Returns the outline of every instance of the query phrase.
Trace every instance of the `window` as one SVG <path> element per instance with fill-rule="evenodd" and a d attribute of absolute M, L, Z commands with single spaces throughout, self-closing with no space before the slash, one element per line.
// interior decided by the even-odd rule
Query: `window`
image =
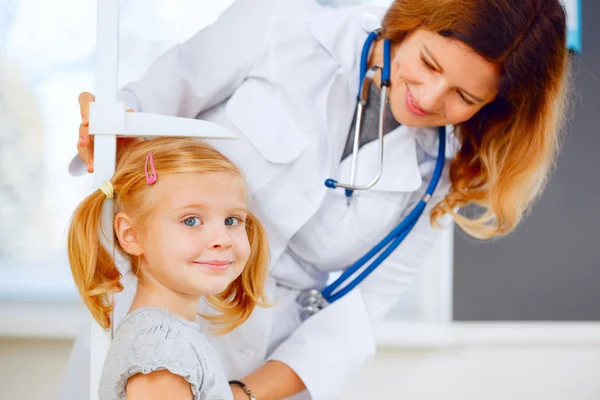
<path fill-rule="evenodd" d="M 87 191 L 86 178 L 79 184 L 69 177 L 67 169 L 69 158 L 73 155 L 74 141 L 78 115 L 76 104 L 77 93 L 81 88 L 88 87 L 93 78 L 95 37 L 94 30 L 94 4 L 90 1 L 73 1 L 61 0 L 49 3 L 30 0 L 17 0 L 3 5 L 0 46 L 3 50 L 0 56 L 2 90 L 0 95 L 0 268 L 3 278 L 0 283 L 0 300 L 50 300 L 54 301 L 75 300 L 76 296 L 70 277 L 65 250 L 65 228 L 72 209 Z"/>
<path fill-rule="evenodd" d="M 3 3 L 0 15 L 0 202 L 0 327 L 0 334 L 18 334 L 65 335 L 74 333 L 77 325 L 70 320 L 65 322 L 69 329 L 48 327 L 42 333 L 34 322 L 41 315 L 55 314 L 56 318 L 72 318 L 81 315 L 78 296 L 70 273 L 66 252 L 66 233 L 70 215 L 78 203 L 92 191 L 92 177 L 86 174 L 78 177 L 69 176 L 68 166 L 75 153 L 76 134 L 80 120 L 77 97 L 81 91 L 95 92 L 96 0 L 59 0 L 51 2 L 32 0 L 15 0 Z M 137 78 L 155 58 L 171 45 L 184 40 L 202 27 L 211 23 L 233 0 L 201 2 L 193 0 L 129 0 L 120 4 L 120 53 L 119 80 L 121 85 Z"/>

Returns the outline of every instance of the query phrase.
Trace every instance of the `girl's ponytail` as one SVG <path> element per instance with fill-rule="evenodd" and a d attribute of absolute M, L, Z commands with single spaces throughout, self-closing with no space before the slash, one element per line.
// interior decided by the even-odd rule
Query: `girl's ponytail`
<path fill-rule="evenodd" d="M 106 233 L 101 231 L 101 217 L 103 208 L 107 195 L 99 189 L 86 198 L 77 208 L 74 213 L 68 234 L 68 258 L 75 283 L 84 302 L 94 318 L 105 330 L 111 327 L 110 314 L 114 307 L 111 297 L 113 293 L 120 292 L 123 288 L 120 282 L 121 275 L 112 257 L 103 245 L 103 240 L 108 241 L 106 237 L 100 237 Z M 114 237 L 112 226 L 110 234 Z"/>

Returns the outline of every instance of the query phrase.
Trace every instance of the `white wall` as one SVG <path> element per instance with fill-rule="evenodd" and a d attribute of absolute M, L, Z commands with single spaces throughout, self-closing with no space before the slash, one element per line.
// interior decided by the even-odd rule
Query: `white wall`
<path fill-rule="evenodd" d="M 381 349 L 377 357 L 366 367 L 364 372 L 347 390 L 344 400 L 398 399 L 410 400 L 600 400 L 600 344 L 564 344 L 528 345 L 507 343 L 503 344 L 464 344 L 436 349 Z M 0 399 L 21 400 L 56 399 L 62 372 L 67 363 L 71 342 L 66 340 L 0 339 Z"/>

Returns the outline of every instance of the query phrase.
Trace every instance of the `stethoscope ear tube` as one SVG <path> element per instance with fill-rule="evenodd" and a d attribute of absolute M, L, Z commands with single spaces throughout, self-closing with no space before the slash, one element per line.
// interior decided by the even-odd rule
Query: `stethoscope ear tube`
<path fill-rule="evenodd" d="M 355 184 L 358 164 L 358 156 L 360 140 L 360 135 L 363 121 L 364 109 L 367 103 L 369 89 L 375 75 L 380 68 L 376 66 L 369 69 L 365 76 L 356 111 L 356 122 L 353 146 L 349 183 L 341 183 L 332 179 L 326 180 L 325 185 L 331 188 L 342 188 L 346 189 L 346 196 L 351 197 L 354 190 L 367 190 L 376 184 L 382 176 L 383 168 L 384 127 L 385 113 L 387 101 L 387 87 L 382 87 L 381 96 L 381 104 L 379 116 L 378 135 L 378 162 L 376 175 L 366 184 L 359 186 Z"/>
<path fill-rule="evenodd" d="M 383 159 L 384 155 L 383 150 L 384 128 L 385 113 L 387 104 L 387 92 L 390 85 L 391 55 L 391 42 L 388 40 L 384 40 L 384 51 L 383 68 L 376 66 L 368 68 L 368 60 L 370 49 L 373 43 L 379 35 L 379 31 L 375 31 L 369 35 L 362 49 L 359 82 L 359 87 L 357 99 L 356 122 L 354 138 L 349 183 L 342 183 L 332 179 L 327 179 L 324 185 L 330 188 L 344 188 L 348 206 L 349 206 L 354 190 L 366 190 L 372 187 L 378 182 L 382 175 L 383 169 Z M 375 75 L 379 71 L 381 71 L 381 94 L 379 118 L 378 131 L 378 165 L 376 175 L 366 185 L 356 185 L 356 173 L 358 166 L 358 155 L 364 108 L 368 103 L 369 90 Z"/>

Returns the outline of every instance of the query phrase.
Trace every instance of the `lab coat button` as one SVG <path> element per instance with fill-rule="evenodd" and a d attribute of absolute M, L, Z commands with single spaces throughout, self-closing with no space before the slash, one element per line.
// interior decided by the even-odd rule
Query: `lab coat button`
<path fill-rule="evenodd" d="M 381 22 L 379 18 L 373 14 L 367 13 L 362 16 L 362 20 L 361 25 L 363 29 L 367 32 L 372 32 L 380 28 L 381 28 Z"/>

